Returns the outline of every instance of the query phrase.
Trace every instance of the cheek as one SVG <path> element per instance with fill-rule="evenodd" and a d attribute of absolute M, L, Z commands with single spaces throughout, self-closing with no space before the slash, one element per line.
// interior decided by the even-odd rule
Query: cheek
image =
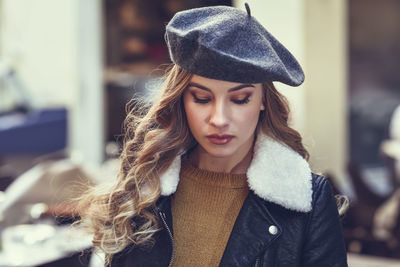
<path fill-rule="evenodd" d="M 241 125 L 252 126 L 257 124 L 258 122 L 260 112 L 260 108 L 255 106 L 251 106 L 253 107 L 248 107 L 241 109 L 236 110 L 233 116 L 234 121 L 236 121 L 236 123 L 240 123 Z"/>
<path fill-rule="evenodd" d="M 253 102 L 251 102 L 241 110 L 240 114 L 237 114 L 237 118 L 239 119 L 241 124 L 248 126 L 246 127 L 251 127 L 255 128 L 258 123 L 261 110 L 263 109 L 262 98 L 261 90 L 253 95 Z"/>
<path fill-rule="evenodd" d="M 251 111 L 253 112 L 247 112 L 239 119 L 241 120 L 236 122 L 244 127 L 242 127 L 242 129 L 246 129 L 246 131 L 252 131 L 256 126 L 258 124 L 259 112 Z"/>
<path fill-rule="evenodd" d="M 197 114 L 191 105 L 189 104 L 190 105 L 185 105 L 185 109 L 186 115 L 188 122 L 189 125 L 192 125 L 197 119 Z"/>
<path fill-rule="evenodd" d="M 200 127 L 202 120 L 203 122 L 202 113 L 203 113 L 193 101 L 185 101 L 185 97 L 184 99 L 184 106 L 186 117 L 189 127 L 193 134 L 195 134 L 197 128 L 198 129 Z"/>
<path fill-rule="evenodd" d="M 184 99 L 184 107 L 186 115 L 186 116 L 188 120 L 196 116 L 197 112 L 196 111 L 196 107 L 197 106 L 193 105 L 193 102 L 188 100 L 189 96 L 185 96 Z"/>

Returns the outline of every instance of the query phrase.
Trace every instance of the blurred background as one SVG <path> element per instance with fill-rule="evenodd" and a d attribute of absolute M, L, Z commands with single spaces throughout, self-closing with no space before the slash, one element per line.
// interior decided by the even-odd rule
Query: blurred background
<path fill-rule="evenodd" d="M 122 123 L 125 115 L 125 105 L 135 95 L 146 95 L 148 86 L 163 73 L 170 62 L 163 35 L 167 23 L 177 11 L 201 6 L 226 5 L 244 9 L 244 1 L 202 0 L 0 0 L 0 266 L 102 266 L 101 255 L 90 254 L 90 237 L 69 226 L 75 219 L 73 199 L 80 195 L 84 186 L 114 180 L 119 167 L 118 157 L 121 146 Z M 350 266 L 400 266 L 400 21 L 400 0 L 248 0 L 253 16 L 292 52 L 303 67 L 306 75 L 306 82 L 297 89 L 276 83 L 277 88 L 288 97 L 291 107 L 291 125 L 300 132 L 311 155 L 310 163 L 314 172 L 324 174 L 331 182 L 336 192 L 348 196 L 351 204 L 347 213 L 342 220 Z"/>

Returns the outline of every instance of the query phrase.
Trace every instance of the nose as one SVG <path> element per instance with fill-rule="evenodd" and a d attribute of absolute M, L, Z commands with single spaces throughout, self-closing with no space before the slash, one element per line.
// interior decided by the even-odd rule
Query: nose
<path fill-rule="evenodd" d="M 229 123 L 229 117 L 227 108 L 223 101 L 216 101 L 212 108 L 209 121 L 210 124 L 217 128 L 222 128 L 226 127 Z"/>

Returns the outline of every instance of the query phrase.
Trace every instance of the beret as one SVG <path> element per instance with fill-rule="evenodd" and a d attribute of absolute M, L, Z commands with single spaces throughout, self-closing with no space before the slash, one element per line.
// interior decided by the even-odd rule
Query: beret
<path fill-rule="evenodd" d="M 247 13 L 239 9 L 227 6 L 217 6 L 196 8 L 179 12 L 175 14 L 166 27 L 165 37 L 171 61 L 191 73 L 213 79 L 244 83 L 257 83 L 277 81 L 293 86 L 299 86 L 304 80 L 304 74 L 300 65 L 291 53 L 260 24 L 251 14 L 248 5 L 246 4 Z"/>

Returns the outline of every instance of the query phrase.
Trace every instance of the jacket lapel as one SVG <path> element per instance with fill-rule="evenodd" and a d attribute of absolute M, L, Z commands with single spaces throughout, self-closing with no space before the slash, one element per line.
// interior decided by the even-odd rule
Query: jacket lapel
<path fill-rule="evenodd" d="M 270 244 L 280 236 L 281 232 L 281 228 L 273 218 L 263 203 L 261 199 L 256 196 L 253 191 L 250 190 L 248 195 L 244 202 L 242 207 L 236 220 L 219 266 L 221 267 L 248 266 L 255 261 L 257 256 L 263 252 Z M 276 227 L 276 232 L 270 231 L 271 227 Z"/>
<path fill-rule="evenodd" d="M 171 232 L 172 235 L 173 233 L 172 217 L 171 202 L 171 197 L 161 197 L 157 202 L 157 206 L 158 212 L 160 216 L 164 216 L 165 223 L 166 223 Z"/>
<path fill-rule="evenodd" d="M 266 207 L 263 200 L 254 194 L 253 190 L 249 190 L 249 192 L 236 219 L 235 223 L 229 238 L 222 258 L 219 267 L 235 267 L 248 266 L 255 261 L 256 257 L 266 250 L 269 245 L 281 235 L 281 227 L 272 216 Z M 166 197 L 162 197 L 158 200 L 157 205 L 158 212 L 164 214 L 166 222 L 172 233 L 173 230 L 171 207 L 171 196 Z M 272 234 L 269 230 L 271 226 L 276 227 L 277 231 L 276 233 Z"/>

